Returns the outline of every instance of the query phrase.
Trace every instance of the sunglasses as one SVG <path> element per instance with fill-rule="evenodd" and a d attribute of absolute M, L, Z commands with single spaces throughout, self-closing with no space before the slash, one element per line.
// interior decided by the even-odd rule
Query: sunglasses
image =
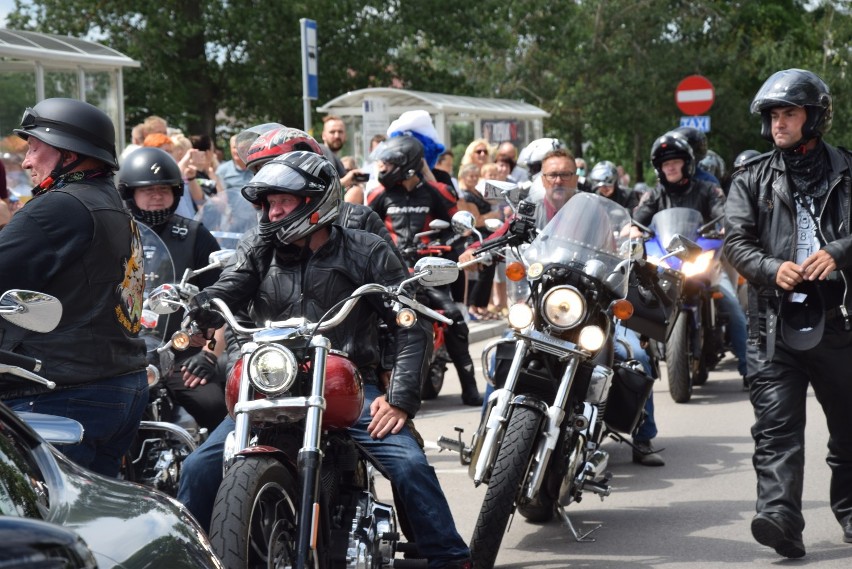
<path fill-rule="evenodd" d="M 55 128 L 59 131 L 82 139 L 92 143 L 100 148 L 115 152 L 115 148 L 114 144 L 98 136 L 94 133 L 77 127 L 75 125 L 64 122 L 56 121 L 42 117 L 31 107 L 27 107 L 24 111 L 21 121 L 20 128 L 25 131 L 40 127 L 51 128 Z"/>
<path fill-rule="evenodd" d="M 488 154 L 488 150 L 483 149 L 479 149 L 475 151 L 475 154 Z"/>

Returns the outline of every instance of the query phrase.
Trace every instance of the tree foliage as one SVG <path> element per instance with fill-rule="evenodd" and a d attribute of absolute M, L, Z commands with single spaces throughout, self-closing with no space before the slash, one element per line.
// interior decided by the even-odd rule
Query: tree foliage
<path fill-rule="evenodd" d="M 399 86 L 424 91 L 525 100 L 550 112 L 545 135 L 560 137 L 589 160 L 609 159 L 626 164 L 635 177 L 647 177 L 648 152 L 655 137 L 678 125 L 680 114 L 674 103 L 674 87 L 686 75 L 701 74 L 713 81 L 717 99 L 711 111 L 710 145 L 729 164 L 743 148 L 767 149 L 769 145 L 758 136 L 758 120 L 747 111 L 751 99 L 765 78 L 778 69 L 801 66 L 819 73 L 832 88 L 835 106 L 834 143 L 852 144 L 848 37 L 852 37 L 850 0 L 752 2 L 747 0 L 482 0 L 474 5 L 447 0 L 324 0 L 276 2 L 257 0 L 163 0 L 145 3 L 128 0 L 16 0 L 17 8 L 8 21 L 9 27 L 93 37 L 142 62 L 142 68 L 125 72 L 126 107 L 129 125 L 154 112 L 191 132 L 212 132 L 225 122 L 233 127 L 270 120 L 302 125 L 300 17 L 318 21 L 321 103 L 349 90 L 378 86 Z"/>

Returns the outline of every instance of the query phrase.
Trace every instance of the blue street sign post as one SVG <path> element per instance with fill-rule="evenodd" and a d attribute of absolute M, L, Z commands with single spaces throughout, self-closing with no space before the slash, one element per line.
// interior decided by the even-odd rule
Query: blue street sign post
<path fill-rule="evenodd" d="M 302 55 L 303 103 L 304 119 L 304 130 L 309 133 L 312 129 L 311 112 L 311 100 L 318 99 L 318 73 L 317 50 L 317 26 L 315 21 L 303 18 L 300 20 Z"/>
<path fill-rule="evenodd" d="M 680 119 L 680 127 L 692 127 L 702 132 L 710 132 L 710 116 L 682 116 Z"/>

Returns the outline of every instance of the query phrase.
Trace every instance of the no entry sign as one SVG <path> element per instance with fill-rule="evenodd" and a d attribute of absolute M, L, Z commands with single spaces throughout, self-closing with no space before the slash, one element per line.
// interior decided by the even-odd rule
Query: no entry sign
<path fill-rule="evenodd" d="M 675 101 L 679 109 L 686 115 L 699 115 L 708 111 L 711 107 L 715 99 L 714 89 L 712 83 L 706 78 L 700 75 L 692 75 L 685 78 L 678 84 L 675 94 Z"/>

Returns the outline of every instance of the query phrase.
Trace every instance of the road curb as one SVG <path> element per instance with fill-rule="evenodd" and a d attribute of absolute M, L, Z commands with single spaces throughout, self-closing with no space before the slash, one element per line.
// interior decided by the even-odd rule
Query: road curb
<path fill-rule="evenodd" d="M 492 338 L 500 336 L 507 327 L 507 322 L 504 320 L 496 321 L 476 321 L 468 322 L 469 334 L 469 344 L 471 344 Z"/>

